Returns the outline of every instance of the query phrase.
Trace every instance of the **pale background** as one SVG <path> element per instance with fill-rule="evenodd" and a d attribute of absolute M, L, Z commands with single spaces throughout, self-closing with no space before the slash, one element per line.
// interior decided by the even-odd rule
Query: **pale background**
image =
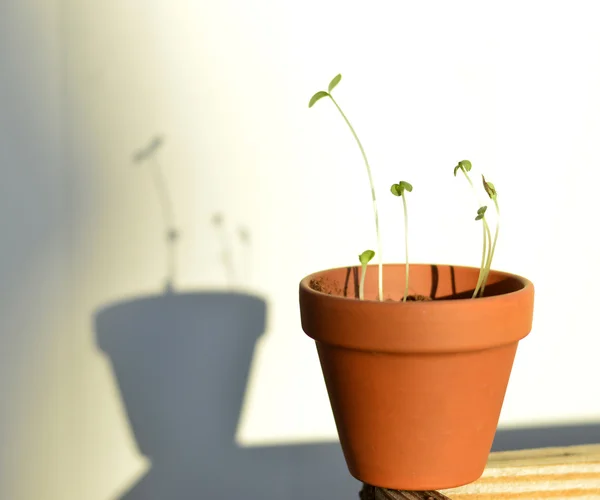
<path fill-rule="evenodd" d="M 0 166 L 1 170 L 0 323 L 0 497 L 12 500 L 107 500 L 147 467 L 147 461 L 136 451 L 110 367 L 94 345 L 91 317 L 100 306 L 134 295 L 159 292 L 165 270 L 160 209 L 148 170 L 131 164 L 132 153 L 159 133 L 166 138 L 160 157 L 175 204 L 175 215 L 182 237 L 178 252 L 178 290 L 227 288 L 226 276 L 218 258 L 221 239 L 211 224 L 212 213 L 223 211 L 230 231 L 246 225 L 252 237 L 252 253 L 236 256 L 245 272 L 233 286 L 265 296 L 269 307 L 267 330 L 254 358 L 236 440 L 244 446 L 337 439 L 313 343 L 301 333 L 296 286 L 304 275 L 321 269 L 355 263 L 360 252 L 375 245 L 367 178 L 358 150 L 332 104 L 324 99 L 309 111 L 308 99 L 340 71 L 344 78 L 334 93 L 354 124 L 371 160 L 378 192 L 386 262 L 403 260 L 401 203 L 388 193 L 391 183 L 408 179 L 415 187 L 409 198 L 411 261 L 479 265 L 480 229 L 473 220 L 476 205 L 464 180 L 451 175 L 457 161 L 466 158 L 496 186 L 503 215 L 494 268 L 527 276 L 536 286 L 534 328 L 518 352 L 501 419 L 501 427 L 600 420 L 600 333 L 597 322 L 596 284 L 600 276 L 597 207 L 600 155 L 600 41 L 596 1 L 427 2 L 310 0 L 129 1 L 7 0 L 0 2 Z"/>

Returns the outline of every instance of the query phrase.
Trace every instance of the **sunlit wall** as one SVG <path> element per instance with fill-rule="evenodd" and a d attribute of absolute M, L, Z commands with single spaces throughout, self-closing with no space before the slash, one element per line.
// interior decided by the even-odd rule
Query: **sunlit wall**
<path fill-rule="evenodd" d="M 464 180 L 451 175 L 457 160 L 467 159 L 496 186 L 503 215 L 494 267 L 526 276 L 537 286 L 533 333 L 520 345 L 501 420 L 503 426 L 599 420 L 600 341 L 595 312 L 598 242 L 595 235 L 600 131 L 600 35 L 594 2 L 404 2 L 276 1 L 272 0 L 47 2 L 31 0 L 1 9 L 0 109 L 11 109 L 0 120 L 3 240 L 0 261 L 4 285 L 1 361 L 3 398 L 0 435 L 10 444 L 2 453 L 2 499 L 105 500 L 115 495 L 147 467 L 131 436 L 112 371 L 95 345 L 92 316 L 99 307 L 127 297 L 160 292 L 165 276 L 164 213 L 149 164 L 134 164 L 132 155 L 158 134 L 165 140 L 157 155 L 172 202 L 174 223 L 181 234 L 176 247 L 176 290 L 237 288 L 264 295 L 269 305 L 268 330 L 255 355 L 237 438 L 242 445 L 336 439 L 336 433 L 313 344 L 301 333 L 296 288 L 303 275 L 325 268 L 356 263 L 359 252 L 375 246 L 368 182 L 358 149 L 330 101 L 308 109 L 308 98 L 339 72 L 344 76 L 335 94 L 356 128 L 370 158 L 379 195 L 385 261 L 403 260 L 401 206 L 388 187 L 402 179 L 415 185 L 409 200 L 411 261 L 479 265 L 481 228 L 473 221 L 475 202 Z M 215 212 L 223 214 L 225 237 L 235 245 L 235 274 L 231 279 L 221 259 L 224 231 L 212 223 Z M 236 241 L 239 227 L 250 233 L 249 248 Z"/>

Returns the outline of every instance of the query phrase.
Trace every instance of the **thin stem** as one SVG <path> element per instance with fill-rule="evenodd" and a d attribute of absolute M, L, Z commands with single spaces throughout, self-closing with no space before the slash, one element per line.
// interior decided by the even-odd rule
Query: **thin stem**
<path fill-rule="evenodd" d="M 494 254 L 498 237 L 499 229 L 499 224 L 500 212 L 498 203 L 496 198 L 494 198 L 494 202 L 497 214 L 497 218 L 495 232 L 493 242 L 491 246 L 491 249 L 488 256 L 488 260 L 486 266 L 486 271 L 481 293 L 482 296 L 485 288 L 485 284 L 489 275 Z"/>
<path fill-rule="evenodd" d="M 405 267 L 405 288 L 403 298 L 403 302 L 406 302 L 408 294 L 409 284 L 409 268 L 408 245 L 408 221 L 407 214 L 406 195 L 406 191 L 402 194 L 404 217 L 405 239 L 405 260 L 406 258 Z"/>
<path fill-rule="evenodd" d="M 364 288 L 365 278 L 366 276 L 367 264 L 363 264 L 362 266 L 361 277 L 359 288 L 359 299 L 362 300 L 364 299 Z"/>
<path fill-rule="evenodd" d="M 479 196 L 475 187 L 470 178 L 468 174 L 465 170 L 461 168 L 461 170 L 464 174 L 473 191 L 478 203 L 478 207 L 482 205 L 480 201 Z"/>
<path fill-rule="evenodd" d="M 379 227 L 379 219 L 375 192 L 373 179 L 370 167 L 363 147 L 352 125 L 336 101 L 330 93 L 328 95 L 344 119 L 357 143 L 363 158 L 367 171 L 370 185 L 375 221 L 376 234 L 377 238 L 379 277 L 379 301 L 383 300 L 383 274 L 382 269 L 383 263 L 382 248 Z"/>
<path fill-rule="evenodd" d="M 486 237 L 487 235 L 488 255 L 487 259 L 486 264 L 483 270 L 483 278 L 481 284 L 480 297 L 482 297 L 485 288 L 488 272 L 489 271 L 488 266 L 490 261 L 489 257 L 491 253 L 492 242 L 491 233 L 490 229 L 485 217 L 483 217 L 483 221 Z"/>
<path fill-rule="evenodd" d="M 487 240 L 486 235 L 485 226 L 482 225 L 483 233 L 483 244 L 482 257 L 478 279 L 472 298 L 475 298 L 481 286 L 483 280 L 484 274 L 483 270 L 485 265 L 487 245 Z"/>
<path fill-rule="evenodd" d="M 163 221 L 165 226 L 165 235 L 167 242 L 167 275 L 168 285 L 173 285 L 176 275 L 176 260 L 175 255 L 176 231 L 175 226 L 173 205 L 168 192 L 165 178 L 162 172 L 160 165 L 154 155 L 151 155 L 152 176 L 158 196 L 163 217 Z"/>
<path fill-rule="evenodd" d="M 484 291 L 488 273 L 486 272 L 488 264 L 491 264 L 490 254 L 486 257 L 486 251 L 491 252 L 491 234 L 484 214 L 482 219 L 484 227 L 484 248 L 478 281 L 473 297 L 474 299 L 481 286 L 481 291 L 480 296 L 482 296 Z M 464 174 L 472 189 L 480 207 L 482 205 L 480 201 L 479 196 L 466 170 L 461 168 L 461 170 Z M 486 236 L 487 238 L 487 244 L 486 241 Z"/>

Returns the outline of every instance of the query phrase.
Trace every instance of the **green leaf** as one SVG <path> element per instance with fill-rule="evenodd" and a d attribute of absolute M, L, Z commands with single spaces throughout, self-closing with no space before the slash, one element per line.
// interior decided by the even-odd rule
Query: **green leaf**
<path fill-rule="evenodd" d="M 393 184 L 390 189 L 392 193 L 396 196 L 401 196 L 403 195 L 405 191 L 412 192 L 413 186 L 409 183 L 405 181 L 401 181 L 397 184 Z"/>
<path fill-rule="evenodd" d="M 477 215 L 475 219 L 476 221 L 480 220 L 485 216 L 482 214 L 478 214 L 480 215 Z"/>
<path fill-rule="evenodd" d="M 494 200 L 497 194 L 495 188 L 493 184 L 489 182 L 486 182 L 485 178 L 482 174 L 482 179 L 484 188 L 490 199 Z"/>
<path fill-rule="evenodd" d="M 400 181 L 400 187 L 402 192 L 405 190 L 409 192 L 412 192 L 413 188 L 413 186 L 409 183 L 405 181 Z"/>
<path fill-rule="evenodd" d="M 333 78 L 329 84 L 328 89 L 329 92 L 333 92 L 332 91 L 338 84 L 341 80 L 342 77 L 340 73 Z"/>
<path fill-rule="evenodd" d="M 310 100 L 309 103 L 308 107 L 310 108 L 320 99 L 329 95 L 327 92 L 323 91 L 318 91 L 320 92 L 315 93 Z"/>
<path fill-rule="evenodd" d="M 371 261 L 375 255 L 375 252 L 372 250 L 367 250 L 360 254 L 359 256 L 359 260 L 362 265 L 367 265 L 369 261 Z"/>
<path fill-rule="evenodd" d="M 455 178 L 456 176 L 457 171 L 461 168 L 460 162 L 454 169 L 454 174 Z"/>
<path fill-rule="evenodd" d="M 463 160 L 459 162 L 459 167 L 460 165 L 466 172 L 469 172 L 471 170 L 472 166 L 470 161 L 468 160 Z"/>
<path fill-rule="evenodd" d="M 485 213 L 487 209 L 487 206 L 482 206 L 477 210 L 477 214 L 483 216 Z"/>

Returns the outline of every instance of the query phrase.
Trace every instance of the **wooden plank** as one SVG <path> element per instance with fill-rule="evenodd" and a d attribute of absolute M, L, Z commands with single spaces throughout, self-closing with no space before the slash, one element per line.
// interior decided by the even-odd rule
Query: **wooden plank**
<path fill-rule="evenodd" d="M 584 445 L 567 447 L 491 453 L 485 472 L 480 479 L 466 486 L 439 491 L 453 500 L 472 500 L 495 499 L 503 500 L 544 499 L 600 499 L 600 445 Z"/>

